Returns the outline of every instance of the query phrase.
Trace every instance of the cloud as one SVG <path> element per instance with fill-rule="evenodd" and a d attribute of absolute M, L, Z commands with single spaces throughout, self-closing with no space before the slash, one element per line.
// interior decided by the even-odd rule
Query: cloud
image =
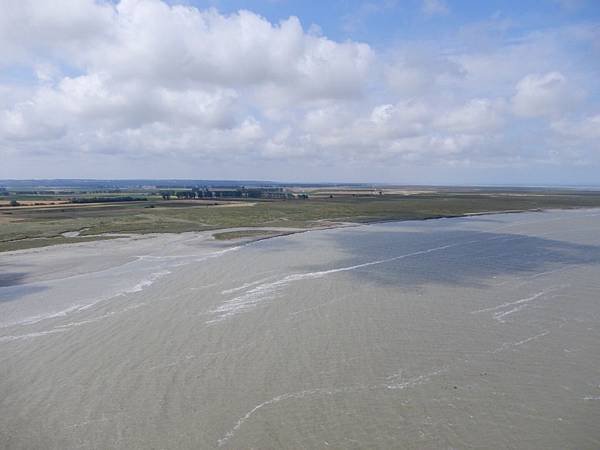
<path fill-rule="evenodd" d="M 503 113 L 505 108 L 503 100 L 494 101 L 487 99 L 472 99 L 465 104 L 447 112 L 440 117 L 437 122 L 438 126 L 451 132 L 464 133 L 480 133 L 498 130 L 504 123 Z"/>
<path fill-rule="evenodd" d="M 354 95 L 361 89 L 371 57 L 371 49 L 365 44 L 337 43 L 322 37 L 305 33 L 298 19 L 292 17 L 275 26 L 252 12 L 242 11 L 226 17 L 213 10 L 204 11 L 180 6 L 169 7 L 159 2 L 142 2 L 126 1 L 118 5 L 118 20 L 115 26 L 115 40 L 100 48 L 90 58 L 89 64 L 97 71 L 110 70 L 117 79 L 146 79 L 153 82 L 178 86 L 202 83 L 232 87 L 255 85 L 287 89 L 294 86 L 302 97 L 341 96 Z"/>
<path fill-rule="evenodd" d="M 40 2 L 33 0 L 5 0 L 2 7 L 3 12 L 0 16 L 0 51 L 3 57 L 0 65 L 15 62 L 27 62 L 30 58 L 47 53 L 69 62 L 75 53 L 83 52 L 91 45 L 109 37 L 113 29 L 115 11 L 111 3 L 98 3 L 88 0 L 62 0 L 58 2 Z"/>
<path fill-rule="evenodd" d="M 578 120 L 572 120 L 565 119 L 552 123 L 552 128 L 564 137 L 587 141 L 595 141 L 595 148 L 600 150 L 600 114 L 596 114 L 596 115 L 584 117 Z"/>
<path fill-rule="evenodd" d="M 19 49 L 22 57 L 38 52 L 48 52 L 67 62 L 81 71 L 106 74 L 115 82 L 137 80 L 166 85 L 174 89 L 202 84 L 233 87 L 268 84 L 282 88 L 297 87 L 303 97 L 337 96 L 354 95 L 361 90 L 373 53 L 367 44 L 339 43 L 305 32 L 297 18 L 293 17 L 274 25 L 255 13 L 243 10 L 231 15 L 222 15 L 213 9 L 204 11 L 180 5 L 170 6 L 160 1 L 123 0 L 115 6 L 86 0 L 64 0 L 63 8 L 32 2 L 14 2 L 0 29 L 5 44 L 12 49 Z"/>
<path fill-rule="evenodd" d="M 569 85 L 565 76 L 559 72 L 551 72 L 544 74 L 530 74 L 521 79 L 516 86 L 516 93 L 512 99 L 514 111 L 517 115 L 525 117 L 552 116 L 557 116 L 567 111 L 579 100 L 582 95 L 580 90 Z"/>
<path fill-rule="evenodd" d="M 22 56 L 45 47 L 48 60 L 55 61 L 54 54 L 61 51 L 61 58 L 72 64 L 81 75 L 56 77 L 56 66 L 49 63 L 36 66 L 36 76 L 41 82 L 26 102 L 4 110 L 7 122 L 4 138 L 14 139 L 33 139 L 60 137 L 60 133 L 49 130 L 84 132 L 86 127 L 100 127 L 105 130 L 130 129 L 153 123 L 191 125 L 200 130 L 208 128 L 222 129 L 235 127 L 236 122 L 246 120 L 248 103 L 273 103 L 286 107 L 291 103 L 351 98 L 361 95 L 373 55 L 368 45 L 349 42 L 339 43 L 304 32 L 297 18 L 292 17 L 275 26 L 253 12 L 245 11 L 226 16 L 212 10 L 201 11 L 192 7 L 169 6 L 159 1 L 124 0 L 113 8 L 105 4 L 77 2 L 81 5 L 64 18 L 50 9 L 40 11 L 29 3 L 14 4 L 18 20 L 39 33 L 24 41 Z M 25 37 L 18 27 L 4 27 L 3 34 L 13 47 Z M 104 25 L 95 31 L 102 37 L 95 36 L 90 17 L 97 17 Z M 60 122 L 56 127 L 46 122 Z"/>
<path fill-rule="evenodd" d="M 0 78 L 0 177 L 28 176 L 33 167 L 45 176 L 79 176 L 79 170 L 105 170 L 102 176 L 221 176 L 281 178 L 340 179 L 337 173 L 356 179 L 378 180 L 386 172 L 388 177 L 434 173 L 432 168 L 495 167 L 505 171 L 512 167 L 545 164 L 562 165 L 576 161 L 598 161 L 598 97 L 596 61 L 598 26 L 587 24 L 529 32 L 516 31 L 510 19 L 492 19 L 457 30 L 442 43 L 419 39 L 399 39 L 382 48 L 349 39 L 341 41 L 304 27 L 296 16 L 275 23 L 247 9 L 226 15 L 218 10 L 168 4 L 159 0 L 123 0 L 119 2 L 61 0 L 52 7 L 43 2 L 7 0 L 9 14 L 0 16 L 0 69 L 20 76 Z M 432 14 L 448 13 L 444 2 L 424 2 Z"/>
<path fill-rule="evenodd" d="M 429 92 L 437 96 L 438 89 L 447 87 L 463 79 L 466 74 L 463 67 L 444 55 L 440 55 L 433 46 L 420 44 L 410 44 L 396 50 L 387 56 L 384 71 L 386 83 L 393 92 L 403 97 L 412 98 L 419 96 L 426 96 Z"/>

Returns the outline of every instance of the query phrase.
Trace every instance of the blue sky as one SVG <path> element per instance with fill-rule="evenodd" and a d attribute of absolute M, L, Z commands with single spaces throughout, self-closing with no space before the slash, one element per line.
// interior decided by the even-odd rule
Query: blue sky
<path fill-rule="evenodd" d="M 246 9 L 259 13 L 274 24 L 291 16 L 297 16 L 306 28 L 314 24 L 322 29 L 327 36 L 336 40 L 350 39 L 364 41 L 376 47 L 385 47 L 402 40 L 423 40 L 454 39 L 456 31 L 481 22 L 500 19 L 512 22 L 507 34 L 517 39 L 523 31 L 541 30 L 567 25 L 577 22 L 597 22 L 600 17 L 600 2 L 593 1 L 523 0 L 450 1 L 436 2 L 446 7 L 446 12 L 425 14 L 422 0 L 389 0 L 377 1 L 343 0 L 321 1 L 279 0 L 245 1 L 226 0 L 196 1 L 170 2 L 192 5 L 201 8 L 214 7 L 225 13 L 233 13 L 241 9 Z"/>
<path fill-rule="evenodd" d="M 484 1 L 432 0 L 334 1 L 134 0 L 59 0 L 52 4 L 30 0 L 2 0 L 5 12 L 0 21 L 0 178 L 68 177 L 79 178 L 248 178 L 288 181 L 358 181 L 421 184 L 600 184 L 600 2 L 592 0 Z"/>

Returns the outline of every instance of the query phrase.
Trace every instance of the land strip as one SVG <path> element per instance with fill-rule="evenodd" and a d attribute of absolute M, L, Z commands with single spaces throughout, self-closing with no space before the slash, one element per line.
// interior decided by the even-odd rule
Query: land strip
<path fill-rule="evenodd" d="M 334 192 L 314 193 L 309 199 L 212 201 L 196 200 L 151 200 L 140 202 L 89 204 L 16 207 L 0 208 L 0 251 L 6 251 L 97 239 L 105 239 L 107 234 L 173 233 L 241 228 L 264 228 L 260 230 L 216 234 L 218 239 L 265 237 L 265 228 L 309 229 L 333 226 L 342 223 L 366 223 L 382 221 L 416 220 L 469 215 L 493 212 L 526 211 L 542 209 L 600 207 L 600 192 L 563 190 L 515 191 L 482 190 L 406 192 L 400 194 L 396 191 L 376 190 L 371 192 L 338 189 Z M 72 238 L 72 231 L 80 234 Z M 270 234 L 282 234 L 278 231 Z"/>

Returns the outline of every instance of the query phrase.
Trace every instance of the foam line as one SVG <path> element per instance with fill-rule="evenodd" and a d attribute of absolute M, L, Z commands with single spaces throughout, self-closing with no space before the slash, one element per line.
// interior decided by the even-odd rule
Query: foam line
<path fill-rule="evenodd" d="M 431 253 L 464 244 L 465 243 L 455 243 L 401 255 L 390 258 L 372 261 L 355 265 L 326 270 L 288 275 L 281 279 L 268 283 L 259 284 L 247 291 L 243 294 L 227 301 L 210 312 L 218 316 L 214 319 L 206 323 L 212 323 L 217 322 L 252 308 L 257 304 L 262 301 L 275 298 L 276 292 L 280 289 L 293 282 L 310 279 L 318 279 L 332 274 L 350 271 L 367 267 L 388 263 L 410 257 Z"/>
<path fill-rule="evenodd" d="M 142 280 L 134 285 L 123 289 L 118 292 L 103 296 L 92 300 L 86 304 L 75 304 L 61 311 L 27 317 L 27 318 L 17 321 L 0 325 L 0 328 L 6 328 L 19 325 L 22 326 L 32 325 L 45 320 L 66 316 L 70 313 L 84 311 L 101 302 L 105 301 L 128 294 L 132 294 L 140 292 L 152 285 L 159 279 L 171 273 L 171 271 L 166 270 L 152 273 L 147 278 Z"/>
<path fill-rule="evenodd" d="M 19 335 L 0 336 L 0 342 L 8 342 L 16 340 L 36 338 L 52 334 L 64 332 L 71 328 L 93 323 L 112 316 L 136 309 L 146 304 L 144 303 L 136 303 L 125 308 L 119 311 L 112 311 L 96 317 L 75 322 L 70 322 L 66 324 L 60 325 L 45 331 L 28 333 Z"/>
<path fill-rule="evenodd" d="M 493 315 L 494 319 L 495 319 L 502 323 L 505 323 L 505 320 L 503 318 L 507 316 L 515 313 L 523 309 L 528 305 L 524 304 L 511 309 L 506 311 L 500 312 L 498 312 Z"/>
<path fill-rule="evenodd" d="M 319 395 L 323 396 L 325 395 L 330 396 L 342 393 L 350 393 L 368 390 L 383 389 L 402 389 L 411 388 L 429 382 L 433 376 L 446 372 L 447 368 L 442 368 L 414 377 L 407 379 L 406 381 L 390 385 L 383 384 L 371 385 L 360 385 L 343 387 L 331 389 L 318 388 L 282 394 L 261 403 L 255 406 L 239 419 L 231 429 L 216 442 L 220 448 L 227 443 L 252 416 L 260 410 L 271 405 L 276 404 L 282 401 L 293 399 L 302 399 L 308 397 Z M 391 378 L 398 376 L 394 374 Z"/>
<path fill-rule="evenodd" d="M 541 291 L 529 297 L 524 298 L 511 302 L 507 302 L 497 306 L 493 307 L 486 308 L 470 312 L 473 314 L 476 314 L 484 312 L 488 312 L 495 311 L 509 307 L 526 303 L 533 301 L 547 293 L 545 291 Z"/>
<path fill-rule="evenodd" d="M 0 342 L 8 342 L 16 340 L 33 338 L 66 331 L 66 329 L 52 329 L 46 331 L 38 332 L 34 332 L 21 335 L 14 335 L 4 336 L 0 337 Z"/>
<path fill-rule="evenodd" d="M 0 328 L 6 328 L 17 325 L 22 325 L 22 326 L 35 324 L 41 321 L 54 318 L 63 317 L 72 312 L 77 311 L 85 306 L 80 304 L 75 304 L 63 310 L 56 312 L 46 314 L 42 314 L 31 316 L 16 322 L 12 322 L 1 325 L 0 324 Z"/>
<path fill-rule="evenodd" d="M 19 325 L 23 326 L 30 325 L 46 320 L 65 316 L 70 313 L 88 309 L 100 302 L 112 299 L 119 296 L 140 292 L 153 284 L 159 279 L 173 272 L 169 270 L 160 270 L 162 271 L 152 272 L 147 278 L 143 279 L 131 287 L 125 288 L 118 292 L 97 298 L 86 304 L 75 304 L 61 311 L 35 315 L 13 322 L 0 324 L 0 329 Z M 148 255 L 136 256 L 134 260 L 126 262 L 120 265 L 96 271 L 73 275 L 66 277 L 53 279 L 45 281 L 16 286 L 18 288 L 25 286 L 55 284 L 80 279 L 91 275 L 96 276 L 100 274 L 106 274 L 117 269 L 121 270 L 126 266 L 133 265 L 145 260 L 160 260 L 164 259 L 173 260 L 187 259 L 183 262 L 169 264 L 170 269 L 195 262 L 205 261 L 205 260 L 218 257 L 230 252 L 239 250 L 243 246 L 236 246 L 211 253 L 202 257 L 193 256 L 154 256 Z M 14 286 L 0 288 L 0 293 L 2 289 L 14 289 Z"/>
<path fill-rule="evenodd" d="M 245 290 L 246 289 L 265 282 L 274 277 L 272 275 L 271 277 L 267 277 L 253 282 L 249 282 L 242 285 L 234 288 L 228 289 L 222 291 L 221 294 L 225 295 Z"/>

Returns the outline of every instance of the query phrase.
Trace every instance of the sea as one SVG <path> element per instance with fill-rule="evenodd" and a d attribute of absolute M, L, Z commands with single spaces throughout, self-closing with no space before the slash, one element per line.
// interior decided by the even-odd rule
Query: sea
<path fill-rule="evenodd" d="M 360 225 L 313 231 L 251 242 L 218 243 L 207 233 L 158 234 L 43 248 L 0 254 L 0 449 L 600 449 L 600 209 L 574 209 Z"/>

